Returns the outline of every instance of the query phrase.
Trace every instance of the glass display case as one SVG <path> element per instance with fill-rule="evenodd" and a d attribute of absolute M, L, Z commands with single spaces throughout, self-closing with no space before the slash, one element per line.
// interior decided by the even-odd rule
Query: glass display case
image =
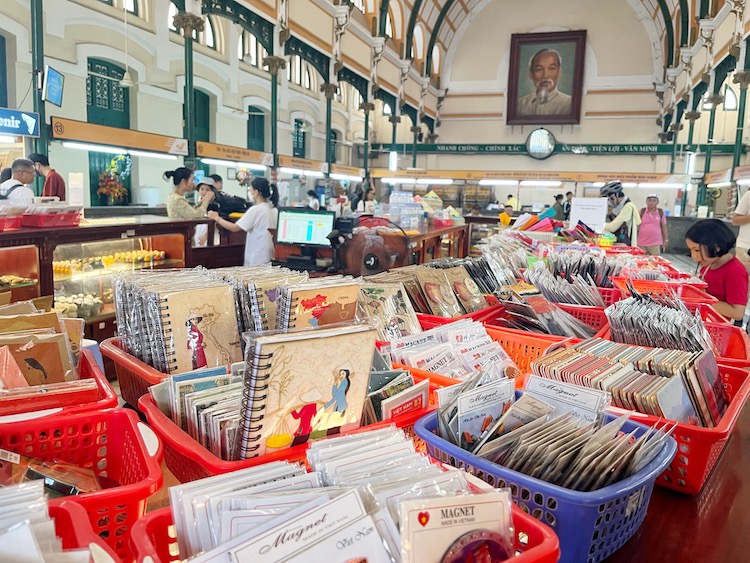
<path fill-rule="evenodd" d="M 39 253 L 36 245 L 24 245 L 0 249 L 0 294 L 10 292 L 11 296 L 8 301 L 16 301 L 32 299 L 40 296 L 39 275 Z"/>
<path fill-rule="evenodd" d="M 469 253 L 473 255 L 481 254 L 476 246 L 479 241 L 483 239 L 498 233 L 502 230 L 498 217 L 470 216 L 465 216 L 466 221 L 469 226 Z"/>
<path fill-rule="evenodd" d="M 54 286 L 55 306 L 67 316 L 75 316 L 90 319 L 114 313 L 112 279 L 112 275 L 117 272 L 140 269 L 185 268 L 184 236 L 180 234 L 166 234 L 147 237 L 129 237 L 91 242 L 58 244 L 52 254 L 52 267 Z"/>

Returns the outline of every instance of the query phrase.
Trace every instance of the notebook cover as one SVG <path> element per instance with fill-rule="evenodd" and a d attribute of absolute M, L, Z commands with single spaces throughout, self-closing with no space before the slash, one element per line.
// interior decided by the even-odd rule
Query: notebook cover
<path fill-rule="evenodd" d="M 73 378 L 71 361 L 67 347 L 67 337 L 63 334 L 32 334 L 26 335 L 16 334 L 14 335 L 0 335 L 0 346 L 7 346 L 29 385 L 37 385 L 55 383 L 61 383 Z"/>
<path fill-rule="evenodd" d="M 357 282 L 347 284 L 327 286 L 307 289 L 302 288 L 290 290 L 290 306 L 287 328 L 315 328 L 331 324 L 355 321 L 360 286 Z"/>
<path fill-rule="evenodd" d="M 235 315 L 233 289 L 230 285 L 225 285 L 160 294 L 162 306 L 161 317 L 168 363 L 167 373 L 181 373 L 205 367 L 227 366 L 242 359 L 239 334 Z"/>
<path fill-rule="evenodd" d="M 374 322 L 379 332 L 380 339 L 386 341 L 407 336 L 421 332 L 421 326 L 404 287 L 400 282 L 391 284 L 364 285 L 361 289 L 362 302 L 368 317 Z"/>
<path fill-rule="evenodd" d="M 312 439 L 358 427 L 365 403 L 374 347 L 377 334 L 375 329 L 365 326 L 348 327 L 294 332 L 259 336 L 249 342 L 247 349 L 247 365 L 240 429 L 239 458 L 246 459 L 305 443 Z"/>

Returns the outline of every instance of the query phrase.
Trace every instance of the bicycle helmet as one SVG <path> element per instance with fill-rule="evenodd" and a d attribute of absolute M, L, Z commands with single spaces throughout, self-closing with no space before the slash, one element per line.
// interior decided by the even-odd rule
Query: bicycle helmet
<path fill-rule="evenodd" d="M 616 180 L 607 183 L 602 187 L 600 189 L 600 196 L 604 197 L 608 197 L 612 195 L 621 195 L 623 192 L 623 187 L 620 181 Z"/>

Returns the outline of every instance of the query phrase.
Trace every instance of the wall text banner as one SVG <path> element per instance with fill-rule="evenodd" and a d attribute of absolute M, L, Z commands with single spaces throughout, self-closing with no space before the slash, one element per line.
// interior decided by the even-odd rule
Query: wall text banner
<path fill-rule="evenodd" d="M 257 151 L 231 146 L 205 142 L 198 141 L 196 144 L 196 152 L 197 156 L 205 158 L 213 158 L 246 163 L 263 164 L 267 164 L 269 154 L 261 151 Z"/>
<path fill-rule="evenodd" d="M 672 144 L 556 144 L 553 154 L 608 155 L 621 155 L 625 156 L 642 155 L 672 155 L 674 149 Z M 498 155 L 505 154 L 528 155 L 525 144 L 416 144 L 417 152 L 425 154 L 485 154 Z M 394 150 L 400 152 L 411 153 L 413 149 L 413 144 L 372 144 L 373 150 L 389 151 Z M 712 148 L 713 154 L 733 154 L 734 145 L 728 144 L 713 144 Z M 705 152 L 707 145 L 690 145 L 682 148 L 686 151 L 696 151 Z"/>
<path fill-rule="evenodd" d="M 279 155 L 279 166 L 282 167 L 292 168 L 306 170 L 306 171 L 327 172 L 327 163 L 318 161 L 283 155 Z"/>
<path fill-rule="evenodd" d="M 39 137 L 40 126 L 38 113 L 20 111 L 4 108 L 0 108 L 0 134 L 14 136 Z"/>
<path fill-rule="evenodd" d="M 405 170 L 391 171 L 387 169 L 372 169 L 369 174 L 374 178 L 427 178 L 464 180 L 470 183 L 485 180 L 553 180 L 568 182 L 582 182 L 587 183 L 604 182 L 616 179 L 626 183 L 638 183 L 642 182 L 657 183 L 689 183 L 690 179 L 689 175 L 681 175 L 650 173 L 624 172 L 586 172 L 564 171 L 546 171 L 542 170 L 530 171 L 477 171 L 455 170 Z"/>
<path fill-rule="evenodd" d="M 188 152 L 188 145 L 186 139 L 165 136 L 151 133 L 146 133 L 133 130 L 111 127 L 56 117 L 52 117 L 52 139 L 74 141 L 128 148 L 132 149 L 186 156 Z"/>

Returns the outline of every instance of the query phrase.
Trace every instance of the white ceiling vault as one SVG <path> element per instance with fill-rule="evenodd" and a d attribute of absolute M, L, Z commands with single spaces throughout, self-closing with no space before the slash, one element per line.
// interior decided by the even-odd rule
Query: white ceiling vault
<path fill-rule="evenodd" d="M 414 51 L 423 53 L 427 63 L 422 67 L 430 73 L 433 46 L 437 45 L 443 56 L 448 52 L 472 19 L 479 17 L 484 8 L 493 2 L 505 2 L 508 7 L 508 19 L 512 21 L 514 4 L 519 0 L 381 0 L 375 3 L 381 25 L 381 35 L 384 34 L 385 13 L 389 14 L 393 23 L 403 22 L 403 31 L 395 30 L 396 39 L 401 39 L 403 55 L 409 59 L 414 45 Z M 687 45 L 689 33 L 690 8 L 698 2 L 685 0 L 605 0 L 600 3 L 602 12 L 606 12 L 608 2 L 627 2 L 642 25 L 649 39 L 655 69 L 663 69 L 674 64 L 675 46 Z M 418 48 L 414 44 L 414 29 L 420 26 L 423 45 Z M 533 24 L 544 24 L 540 21 Z"/>

